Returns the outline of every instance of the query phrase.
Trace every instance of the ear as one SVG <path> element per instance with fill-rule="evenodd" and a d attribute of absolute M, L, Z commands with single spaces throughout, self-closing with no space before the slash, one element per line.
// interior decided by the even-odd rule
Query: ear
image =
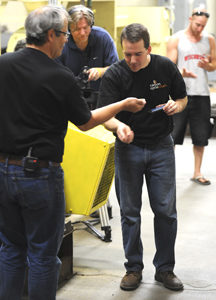
<path fill-rule="evenodd" d="M 150 45 L 147 50 L 148 50 L 148 54 L 150 54 L 152 49 L 152 47 Z"/>
<path fill-rule="evenodd" d="M 55 29 L 49 29 L 47 33 L 47 40 L 49 41 L 53 41 L 54 37 L 55 39 L 56 34 L 54 30 Z"/>

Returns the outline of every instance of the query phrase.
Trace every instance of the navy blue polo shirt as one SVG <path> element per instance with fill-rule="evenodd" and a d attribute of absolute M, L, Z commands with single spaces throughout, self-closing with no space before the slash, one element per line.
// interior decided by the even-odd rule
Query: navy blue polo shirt
<path fill-rule="evenodd" d="M 118 56 L 116 48 L 113 40 L 109 33 L 104 29 L 100 27 L 93 26 L 90 33 L 87 48 L 82 52 L 76 45 L 71 34 L 68 41 L 65 45 L 61 56 L 57 60 L 59 61 L 73 71 L 74 75 L 78 76 L 84 66 L 88 66 L 89 68 L 96 67 L 104 67 L 109 66 L 118 60 Z M 90 86 L 95 90 L 99 90 L 100 80 L 90 82 Z"/>

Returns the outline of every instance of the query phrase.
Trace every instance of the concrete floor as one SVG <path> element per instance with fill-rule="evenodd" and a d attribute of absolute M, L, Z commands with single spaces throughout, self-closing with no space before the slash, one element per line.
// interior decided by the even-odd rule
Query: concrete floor
<path fill-rule="evenodd" d="M 176 263 L 175 272 L 183 282 L 185 287 L 184 291 L 180 292 L 173 292 L 163 287 L 158 283 L 154 281 L 154 268 L 152 262 L 155 250 L 153 234 L 153 216 L 149 206 L 146 190 L 144 188 L 143 197 L 142 222 L 142 235 L 144 250 L 144 260 L 145 268 L 143 272 L 143 279 L 140 286 L 137 290 L 129 292 L 123 291 L 119 288 L 120 281 L 125 272 L 124 265 L 124 257 L 122 245 L 119 210 L 115 196 L 114 188 L 112 188 L 110 196 L 110 201 L 112 205 L 113 219 L 109 220 L 112 230 L 112 242 L 108 243 L 102 241 L 90 233 L 86 230 L 76 230 L 73 234 L 74 250 L 73 261 L 73 270 L 75 275 L 60 288 L 57 293 L 57 300 L 128 300 L 128 299 L 139 300 L 216 300 L 216 228 L 215 230 L 216 209 L 216 138 L 212 138 L 208 147 L 206 147 L 203 164 L 203 174 L 213 183 L 209 186 L 202 186 L 192 182 L 189 180 L 192 175 L 193 167 L 193 160 L 192 147 L 190 138 L 186 138 L 184 145 L 176 147 L 177 191 L 178 223 L 178 234 L 176 244 Z M 100 230 L 100 224 L 96 226 Z M 81 227 L 76 226 L 77 229 Z"/>

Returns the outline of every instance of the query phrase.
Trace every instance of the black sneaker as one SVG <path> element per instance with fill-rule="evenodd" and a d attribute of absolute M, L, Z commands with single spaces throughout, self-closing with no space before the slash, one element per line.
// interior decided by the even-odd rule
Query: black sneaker
<path fill-rule="evenodd" d="M 155 276 L 155 280 L 162 283 L 164 286 L 165 287 L 171 290 L 178 291 L 183 290 L 184 287 L 183 284 L 178 278 L 172 271 L 167 271 L 163 272 L 156 272 Z"/>
<path fill-rule="evenodd" d="M 142 279 L 142 271 L 128 271 L 122 279 L 120 285 L 120 287 L 121 289 L 129 291 L 134 290 L 138 287 Z"/>

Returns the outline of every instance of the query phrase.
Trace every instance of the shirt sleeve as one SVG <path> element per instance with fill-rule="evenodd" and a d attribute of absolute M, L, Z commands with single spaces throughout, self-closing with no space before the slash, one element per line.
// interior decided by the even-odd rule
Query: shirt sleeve
<path fill-rule="evenodd" d="M 183 98 L 187 96 L 186 88 L 184 80 L 178 68 L 174 63 L 170 61 L 170 72 L 172 80 L 171 82 L 170 93 L 171 98 L 174 100 Z"/>
<path fill-rule="evenodd" d="M 90 120 L 91 116 L 91 113 L 85 100 L 82 98 L 80 89 L 74 79 L 73 82 L 70 87 L 67 98 L 66 103 L 67 119 L 73 123 L 78 126 L 86 123 Z"/>
<path fill-rule="evenodd" d="M 104 67 L 109 66 L 116 62 L 119 58 L 118 57 L 117 49 L 116 48 L 113 40 L 111 36 L 107 33 L 108 34 L 105 34 L 103 38 L 104 56 Z"/>
<path fill-rule="evenodd" d="M 98 102 L 98 107 L 100 107 L 108 105 L 116 102 L 122 100 L 121 97 L 120 88 L 118 82 L 119 84 L 118 76 L 113 72 L 112 67 L 107 70 L 102 78 L 99 91 Z"/>

